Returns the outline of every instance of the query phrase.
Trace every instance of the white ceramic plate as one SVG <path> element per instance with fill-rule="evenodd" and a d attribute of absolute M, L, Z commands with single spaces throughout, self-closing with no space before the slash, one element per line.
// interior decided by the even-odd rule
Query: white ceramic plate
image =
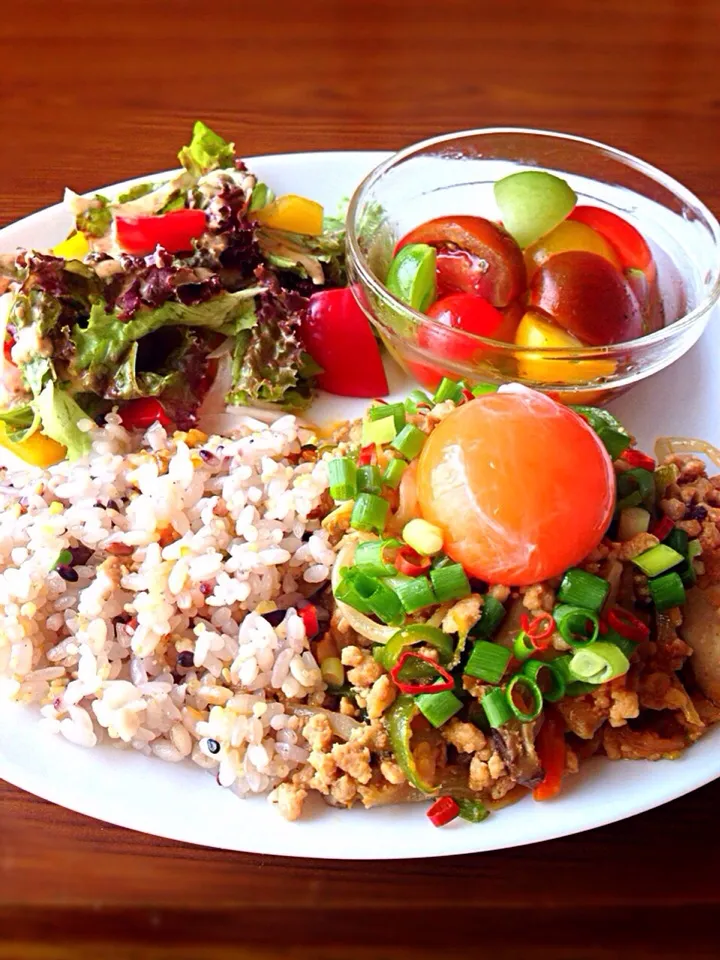
<path fill-rule="evenodd" d="M 171 765 L 111 747 L 84 750 L 38 729 L 34 710 L 0 702 L 0 777 L 43 798 L 98 819 L 159 836 L 221 848 L 267 854 L 342 859 L 385 859 L 459 854 L 515 846 L 575 833 L 637 814 L 678 797 L 720 776 L 720 726 L 674 762 L 590 762 L 579 776 L 570 779 L 559 800 L 539 805 L 528 799 L 495 814 L 480 826 L 456 822 L 441 830 L 431 828 L 424 814 L 425 805 L 341 812 L 318 803 L 301 822 L 285 823 L 263 798 L 241 801 L 192 764 Z M 720 405 L 720 355 L 711 349 L 719 332 L 717 316 L 698 345 L 671 369 L 641 384 L 613 406 L 646 450 L 660 433 L 701 436 L 720 444 L 720 425 L 715 414 Z M 384 154 L 339 152 L 264 157 L 249 161 L 252 169 L 279 193 L 295 192 L 312 196 L 332 208 Z M 46 247 L 60 240 L 68 226 L 68 214 L 54 206 L 0 231 L 0 251 L 10 251 L 17 245 Z M 364 409 L 364 403 L 325 397 L 319 400 L 313 414 L 318 419 L 352 416 Z M 409 386 L 397 369 L 391 371 L 394 390 L 401 394 Z"/>

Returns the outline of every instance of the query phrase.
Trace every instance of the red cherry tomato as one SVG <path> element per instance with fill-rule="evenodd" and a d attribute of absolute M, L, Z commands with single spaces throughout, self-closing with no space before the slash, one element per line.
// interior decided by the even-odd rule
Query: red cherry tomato
<path fill-rule="evenodd" d="M 409 371 L 412 375 L 421 385 L 429 390 L 434 391 L 444 377 L 451 379 L 457 379 L 458 375 L 456 371 L 444 368 L 437 365 L 414 360 L 406 360 L 405 363 Z"/>
<path fill-rule="evenodd" d="M 131 217 L 117 217 L 115 221 L 117 241 L 123 251 L 137 255 L 145 255 L 153 252 L 158 245 L 173 253 L 192 250 L 192 240 L 202 235 L 206 228 L 206 215 L 202 210 L 192 209 L 182 209 L 158 215 Z"/>
<path fill-rule="evenodd" d="M 130 400 L 120 406 L 119 415 L 123 426 L 128 429 L 149 427 L 153 422 L 158 422 L 163 426 L 168 426 L 171 422 L 161 402 L 155 398 L 149 397 Z"/>
<path fill-rule="evenodd" d="M 513 238 L 495 223 L 480 217 L 471 216 L 440 217 L 424 223 L 407 234 L 396 246 L 395 252 L 410 243 L 425 243 L 437 248 L 437 287 L 444 292 L 461 292 L 474 293 L 485 298 L 494 306 L 505 306 L 521 294 L 526 284 L 526 271 L 522 252 Z"/>
<path fill-rule="evenodd" d="M 367 319 L 355 298 L 351 288 L 336 288 L 316 293 L 311 297 L 301 329 L 301 336 L 306 350 L 323 369 L 316 381 L 321 388 L 337 395 L 373 398 L 386 395 L 389 389 L 379 349 Z"/>
<path fill-rule="evenodd" d="M 553 256 L 535 272 L 530 287 L 530 305 L 549 315 L 557 323 L 588 345 L 603 345 L 624 342 L 642 335 L 642 316 L 637 300 L 624 276 L 601 255 L 584 251 L 567 251 Z"/>
<path fill-rule="evenodd" d="M 567 219 L 580 222 L 590 227 L 600 234 L 611 244 L 624 268 L 638 268 L 644 271 L 650 281 L 654 276 L 655 271 L 652 253 L 647 243 L 639 231 L 615 213 L 598 207 L 581 205 L 575 207 Z"/>
<path fill-rule="evenodd" d="M 553 577 L 580 562 L 600 541 L 612 519 L 616 487 L 612 463 L 601 441 L 585 421 L 572 411 L 544 395 L 523 387 L 486 395 L 457 408 L 440 423 L 426 441 L 417 468 L 417 494 L 422 515 L 444 531 L 445 551 L 472 575 L 492 584 L 528 585 Z"/>
<path fill-rule="evenodd" d="M 418 344 L 438 357 L 461 361 L 469 360 L 478 349 L 478 345 L 456 333 L 458 331 L 492 338 L 504 320 L 503 314 L 482 297 L 465 293 L 457 293 L 446 296 L 432 304 L 427 313 L 436 323 L 422 325 L 418 332 Z"/>

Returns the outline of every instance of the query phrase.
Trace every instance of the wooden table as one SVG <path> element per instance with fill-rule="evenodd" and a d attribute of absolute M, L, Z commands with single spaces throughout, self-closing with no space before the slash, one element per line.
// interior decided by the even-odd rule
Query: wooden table
<path fill-rule="evenodd" d="M 715 0 L 613 0 L 583 4 L 570 0 L 539 2 L 288 0 L 266 3 L 130 0 L 122 4 L 21 0 L 0 24 L 0 224 L 56 201 L 66 183 L 79 191 L 169 166 L 193 119 L 202 117 L 236 142 L 243 153 L 350 148 L 393 148 L 439 131 L 495 124 L 540 126 L 579 133 L 613 143 L 664 167 L 720 211 L 720 8 Z M 201 849 L 139 835 L 72 814 L 0 783 L 0 958 L 230 957 L 357 958 L 478 956 L 560 958 L 719 956 L 716 920 L 720 897 L 714 864 L 720 782 L 655 812 L 587 834 L 523 849 L 446 860 L 356 864 L 284 860 Z"/>

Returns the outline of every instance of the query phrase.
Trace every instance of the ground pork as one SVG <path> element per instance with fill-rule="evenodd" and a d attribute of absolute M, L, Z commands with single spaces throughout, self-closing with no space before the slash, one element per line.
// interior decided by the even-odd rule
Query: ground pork
<path fill-rule="evenodd" d="M 332 749 L 332 758 L 340 769 L 344 771 L 360 783 L 368 783 L 372 775 L 370 763 L 370 749 L 366 746 L 362 746 L 351 739 L 346 743 L 335 744 Z"/>
<path fill-rule="evenodd" d="M 441 729 L 441 733 L 444 739 L 462 753 L 474 753 L 487 749 L 487 741 L 485 735 L 474 724 L 460 721 L 454 718 L 444 725 Z"/>
<path fill-rule="evenodd" d="M 597 700 L 597 695 L 595 693 L 562 700 L 556 705 L 570 731 L 582 739 L 590 740 L 608 718 L 610 711 L 610 702 L 607 696 L 602 700 Z"/>
<path fill-rule="evenodd" d="M 351 667 L 347 674 L 348 681 L 354 686 L 362 688 L 371 686 L 383 673 L 382 667 L 373 657 L 371 653 L 356 646 L 347 646 L 341 650 L 341 661 L 343 665 Z"/>
<path fill-rule="evenodd" d="M 380 765 L 380 770 L 385 780 L 392 784 L 400 784 L 406 781 L 405 775 L 401 768 L 396 762 L 389 760 L 383 760 Z"/>
<path fill-rule="evenodd" d="M 357 785 L 349 775 L 343 775 L 334 782 L 330 788 L 330 795 L 332 799 L 336 804 L 344 806 L 351 806 L 357 795 Z"/>
<path fill-rule="evenodd" d="M 472 594 L 452 606 L 442 621 L 442 630 L 447 633 L 458 633 L 462 636 L 466 634 L 479 619 L 482 603 L 482 597 L 476 594 Z"/>
<path fill-rule="evenodd" d="M 301 815 L 304 802 L 308 794 L 307 790 L 301 786 L 286 782 L 279 784 L 273 793 L 272 798 L 277 805 L 279 812 L 286 820 L 293 821 L 298 819 Z"/>
<path fill-rule="evenodd" d="M 373 685 L 367 697 L 367 714 L 370 719 L 375 719 L 381 717 L 385 710 L 394 702 L 397 693 L 397 689 L 388 675 L 384 674 L 377 679 Z"/>
<path fill-rule="evenodd" d="M 333 737 L 333 732 L 327 716 L 321 712 L 312 716 L 306 723 L 302 732 L 312 751 L 327 751 L 332 743 Z"/>

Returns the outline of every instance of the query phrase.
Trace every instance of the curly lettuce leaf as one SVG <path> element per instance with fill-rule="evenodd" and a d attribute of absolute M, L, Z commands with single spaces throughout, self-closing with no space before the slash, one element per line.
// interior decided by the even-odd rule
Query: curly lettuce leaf
<path fill-rule="evenodd" d="M 28 438 L 40 427 L 40 417 L 32 403 L 25 403 L 0 412 L 0 421 L 4 425 L 7 438 L 13 442 L 20 442 Z"/>
<path fill-rule="evenodd" d="M 151 182 L 145 182 L 134 185 L 126 191 L 118 195 L 117 199 L 117 203 L 122 204 L 138 199 L 150 193 L 155 189 L 155 185 Z"/>
<path fill-rule="evenodd" d="M 173 332 L 175 344 L 157 365 L 157 369 L 138 369 L 140 343 L 133 343 L 125 360 L 118 368 L 107 388 L 106 395 L 114 400 L 128 400 L 136 398 L 154 396 L 171 397 L 192 406 L 195 399 L 196 388 L 206 371 L 206 361 L 209 348 L 189 327 Z"/>
<path fill-rule="evenodd" d="M 191 143 L 180 150 L 178 154 L 178 161 L 192 176 L 199 177 L 213 170 L 234 167 L 235 163 L 235 153 L 234 144 L 227 142 L 201 121 L 195 121 Z"/>
<path fill-rule="evenodd" d="M 53 381 L 49 381 L 35 400 L 35 407 L 41 419 L 43 432 L 52 439 L 66 447 L 68 459 L 73 460 L 80 458 L 89 452 L 91 445 L 91 440 L 88 434 L 79 429 L 78 422 L 87 416 L 70 394 L 58 387 Z"/>

